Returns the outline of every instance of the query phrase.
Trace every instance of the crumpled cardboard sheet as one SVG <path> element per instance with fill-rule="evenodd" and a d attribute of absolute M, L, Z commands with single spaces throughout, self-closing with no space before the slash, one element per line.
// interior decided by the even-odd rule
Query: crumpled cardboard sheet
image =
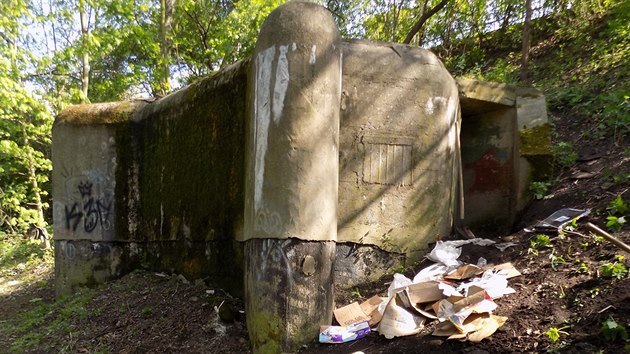
<path fill-rule="evenodd" d="M 440 242 L 436 246 L 440 252 L 432 252 L 434 258 L 440 260 L 436 264 L 423 268 L 412 280 L 401 274 L 395 274 L 386 298 L 375 296 L 360 304 L 354 303 L 335 310 L 335 317 L 340 324 L 367 323 L 371 326 L 377 325 L 376 330 L 387 338 L 411 335 L 421 332 L 428 321 L 437 319 L 438 323 L 432 334 L 438 336 L 446 336 L 450 339 L 468 340 L 476 343 L 491 335 L 507 321 L 507 317 L 498 316 L 491 314 L 498 306 L 493 300 L 516 291 L 508 286 L 508 279 L 522 274 L 509 263 L 489 267 L 484 259 L 480 259 L 477 265 L 463 264 L 457 259 L 462 250 L 456 249 L 467 242 L 486 246 L 494 244 L 492 240 L 474 239 L 470 240 Z"/>
<path fill-rule="evenodd" d="M 396 337 L 420 333 L 428 320 L 437 319 L 439 322 L 433 334 L 461 340 L 479 341 L 491 335 L 504 324 L 507 318 L 491 314 L 498 307 L 493 299 L 515 292 L 507 284 L 506 278 L 521 275 L 511 264 L 502 264 L 485 270 L 475 265 L 466 264 L 443 276 L 441 281 L 435 280 L 413 283 L 389 290 L 392 295 L 385 306 L 382 320 L 376 330 L 389 339 Z M 392 286 L 409 283 L 399 276 L 396 283 Z M 474 277 L 482 272 L 482 277 Z"/>

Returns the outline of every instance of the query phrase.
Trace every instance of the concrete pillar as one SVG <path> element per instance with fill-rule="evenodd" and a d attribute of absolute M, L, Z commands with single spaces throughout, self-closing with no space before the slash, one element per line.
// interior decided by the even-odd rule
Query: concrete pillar
<path fill-rule="evenodd" d="M 312 3 L 289 2 L 274 10 L 263 24 L 252 60 L 249 82 L 249 106 L 251 117 L 247 140 L 244 237 L 245 241 L 245 297 L 247 324 L 254 352 L 273 352 L 292 351 L 317 338 L 320 325 L 331 322 L 333 305 L 333 265 L 337 227 L 338 154 L 339 114 L 341 83 L 341 43 L 338 30 L 329 12 L 321 6 Z"/>

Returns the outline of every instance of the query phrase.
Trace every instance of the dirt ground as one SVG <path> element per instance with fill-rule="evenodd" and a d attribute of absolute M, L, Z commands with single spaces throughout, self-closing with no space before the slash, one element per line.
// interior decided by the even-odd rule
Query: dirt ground
<path fill-rule="evenodd" d="M 190 283 L 175 275 L 138 271 L 116 281 L 68 298 L 52 309 L 43 305 L 53 303 L 53 284 L 50 267 L 40 269 L 43 281 L 27 285 L 0 297 L 0 323 L 4 329 L 0 335 L 0 352 L 21 351 L 40 353 L 66 352 L 75 353 L 109 352 L 114 353 L 247 353 L 251 351 L 248 344 L 242 301 L 204 282 Z M 389 340 L 375 333 L 355 342 L 333 345 L 313 342 L 299 351 L 303 353 L 407 353 L 420 352 L 443 353 L 517 353 L 524 352 L 623 353 L 628 342 L 621 340 L 607 340 L 601 333 L 602 322 L 611 318 L 630 329 L 630 278 L 614 279 L 600 273 L 601 265 L 618 260 L 617 255 L 626 256 L 620 262 L 630 267 L 629 255 L 607 241 L 597 242 L 584 227 L 579 227 L 576 233 L 561 237 L 551 233 L 552 246 L 541 249 L 537 255 L 528 251 L 533 235 L 520 231 L 498 238 L 519 243 L 501 253 L 495 247 L 464 246 L 461 260 L 475 263 L 481 255 L 491 263 L 512 262 L 523 275 L 509 280 L 516 293 L 496 300 L 498 307 L 494 314 L 508 317 L 506 324 L 490 337 L 476 344 L 430 336 L 434 323 L 417 335 Z M 630 155 L 628 141 L 613 142 L 609 139 L 588 139 L 579 134 L 589 129 L 589 124 L 555 119 L 556 141 L 572 141 L 578 154 L 577 163 L 572 168 L 561 171 L 559 181 L 549 192 L 553 197 L 533 202 L 518 224 L 516 230 L 529 226 L 561 208 L 569 207 L 592 210 L 591 215 L 580 220 L 580 226 L 589 221 L 604 227 L 607 205 L 618 195 L 630 202 L 630 181 L 614 177 L 630 173 Z M 340 306 L 376 295 L 385 295 L 392 277 L 388 276 L 377 282 L 350 291 L 336 290 L 336 304 Z M 36 312 L 38 308 L 44 309 L 27 328 L 18 327 L 27 311 Z M 41 336 L 36 345 L 15 346 L 31 334 Z M 630 228 L 627 224 L 615 237 L 630 244 Z M 553 343 L 545 333 L 550 327 L 561 330 L 559 340 Z M 406 275 L 411 276 L 431 262 L 427 261 L 408 270 Z M 73 312 L 63 310 L 72 306 L 83 296 L 86 300 Z M 552 264 L 553 257 L 562 257 L 565 263 Z M 228 321 L 219 318 L 218 307 Z"/>

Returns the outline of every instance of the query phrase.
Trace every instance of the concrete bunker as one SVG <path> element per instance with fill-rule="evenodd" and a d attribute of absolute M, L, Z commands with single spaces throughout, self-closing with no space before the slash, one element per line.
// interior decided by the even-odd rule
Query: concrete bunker
<path fill-rule="evenodd" d="M 393 268 L 419 260 L 430 243 L 449 234 L 460 219 L 474 227 L 488 225 L 507 231 L 528 202 L 527 187 L 542 172 L 549 157 L 549 133 L 543 95 L 534 90 L 484 82 L 453 79 L 436 56 L 426 50 L 399 44 L 341 40 L 328 11 L 314 4 L 290 2 L 273 11 L 263 27 L 255 55 L 154 102 L 137 101 L 69 107 L 58 116 L 53 127 L 53 180 L 56 290 L 59 294 L 71 292 L 75 287 L 100 283 L 140 267 L 181 273 L 190 278 L 203 277 L 245 298 L 264 297 L 265 302 L 248 304 L 248 325 L 254 350 L 291 350 L 314 337 L 318 324 L 332 314 L 332 281 L 345 287 L 375 279 Z M 319 291 L 316 301 L 310 295 Z"/>

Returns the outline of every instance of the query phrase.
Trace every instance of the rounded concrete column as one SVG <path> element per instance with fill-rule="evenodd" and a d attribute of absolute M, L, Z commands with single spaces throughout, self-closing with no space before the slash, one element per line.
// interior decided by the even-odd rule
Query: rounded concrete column
<path fill-rule="evenodd" d="M 289 2 L 274 10 L 263 24 L 252 60 L 249 80 L 248 99 L 251 117 L 248 129 L 246 172 L 244 237 L 245 241 L 245 297 L 247 324 L 252 345 L 255 352 L 273 352 L 292 351 L 317 338 L 320 325 L 331 323 L 333 307 L 333 269 L 337 224 L 339 113 L 341 82 L 341 41 L 337 27 L 328 11 L 319 5 L 302 2 Z"/>

